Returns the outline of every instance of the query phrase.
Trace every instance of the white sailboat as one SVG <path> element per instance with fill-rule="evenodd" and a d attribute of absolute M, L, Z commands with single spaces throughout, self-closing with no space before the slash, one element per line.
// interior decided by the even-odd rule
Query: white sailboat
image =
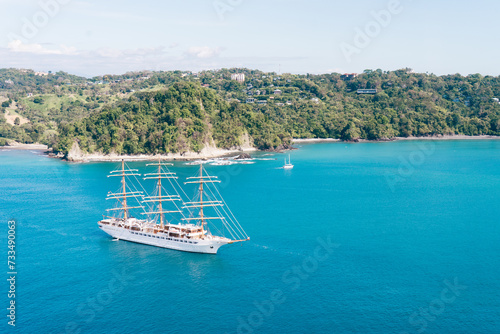
<path fill-rule="evenodd" d="M 108 199 L 117 199 L 119 207 L 107 210 L 122 213 L 115 217 L 106 217 L 97 223 L 102 230 L 117 239 L 123 240 L 182 251 L 201 253 L 216 254 L 219 248 L 223 245 L 246 241 L 250 239 L 232 213 L 227 207 L 214 184 L 220 182 L 215 176 L 206 175 L 201 164 L 198 176 L 188 178 L 186 184 L 199 184 L 197 197 L 192 202 L 184 201 L 179 191 L 186 197 L 184 190 L 178 184 L 176 174 L 169 171 L 167 167 L 172 165 L 161 161 L 146 165 L 158 167 L 157 172 L 144 175 L 144 179 L 157 179 L 155 192 L 150 196 L 145 196 L 143 191 L 127 188 L 127 178 L 139 176 L 138 170 L 126 168 L 125 164 L 122 160 L 121 170 L 111 171 L 110 176 L 120 176 L 122 184 L 120 192 L 108 194 Z M 146 215 L 148 219 L 138 219 L 130 215 L 130 209 L 142 209 L 142 214 Z M 135 206 L 128 206 L 127 198 L 139 199 L 139 204 Z M 162 180 L 167 180 L 172 191 L 167 192 L 162 184 Z M 212 208 L 215 213 L 210 216 L 206 215 L 207 208 Z M 219 235 L 213 234 L 208 226 L 209 221 L 214 229 Z M 169 207 L 163 203 L 170 203 Z M 213 223 L 218 220 L 219 224 Z"/>
<path fill-rule="evenodd" d="M 286 157 L 285 158 L 283 169 L 293 169 L 294 165 L 292 163 L 291 165 L 290 154 L 289 156 L 289 160 L 287 164 Z"/>

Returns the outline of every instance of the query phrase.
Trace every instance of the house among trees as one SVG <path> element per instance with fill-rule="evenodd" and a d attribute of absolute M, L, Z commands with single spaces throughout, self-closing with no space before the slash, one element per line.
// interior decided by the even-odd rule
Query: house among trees
<path fill-rule="evenodd" d="M 245 74 L 243 73 L 237 73 L 235 74 L 231 74 L 231 80 L 234 80 L 238 82 L 243 83 L 245 80 Z"/>
<path fill-rule="evenodd" d="M 283 92 L 279 89 L 275 89 L 277 90 L 274 90 L 274 94 L 277 95 L 281 95 L 282 93 Z"/>
<path fill-rule="evenodd" d="M 356 73 L 348 73 L 341 75 L 341 79 L 345 81 L 353 79 L 357 77 L 359 75 Z"/>
<path fill-rule="evenodd" d="M 377 89 L 358 89 L 357 92 L 357 94 L 375 94 L 377 93 Z"/>

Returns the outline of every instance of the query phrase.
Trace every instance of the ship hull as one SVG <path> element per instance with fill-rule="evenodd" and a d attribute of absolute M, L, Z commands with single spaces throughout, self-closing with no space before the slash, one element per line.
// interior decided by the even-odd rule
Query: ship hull
<path fill-rule="evenodd" d="M 219 248 L 230 242 L 218 239 L 205 239 L 191 240 L 183 238 L 173 238 L 164 233 L 158 233 L 138 231 L 134 231 L 117 226 L 110 225 L 108 224 L 98 223 L 99 228 L 114 238 L 158 247 L 187 252 L 210 254 L 217 254 Z"/>

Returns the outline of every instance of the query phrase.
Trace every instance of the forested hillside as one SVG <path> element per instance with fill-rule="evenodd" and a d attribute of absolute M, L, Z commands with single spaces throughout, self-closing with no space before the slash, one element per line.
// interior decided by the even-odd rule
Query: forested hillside
<path fill-rule="evenodd" d="M 287 147 L 292 138 L 328 138 L 382 140 L 395 137 L 426 136 L 442 134 L 488 135 L 500 135 L 500 77 L 484 76 L 478 74 L 465 77 L 458 75 L 438 76 L 430 74 L 413 73 L 408 69 L 388 72 L 368 70 L 358 75 L 342 75 L 337 73 L 320 75 L 300 75 L 267 73 L 245 69 L 224 69 L 197 73 L 175 71 L 171 72 L 136 72 L 118 76 L 106 76 L 89 79 L 72 76 L 62 72 L 41 77 L 33 73 L 14 70 L 0 70 L 0 96 L 4 117 L 0 117 L 0 144 L 8 138 L 27 143 L 37 141 L 48 144 L 58 151 L 67 152 L 75 140 L 83 150 L 134 154 L 141 153 L 199 151 L 213 138 L 217 146 L 227 148 L 241 145 L 242 135 L 248 134 L 256 147 L 263 149 Z M 231 80 L 232 73 L 245 73 L 245 82 Z M 6 121 L 7 115 L 20 117 L 18 124 Z M 358 89 L 376 89 L 367 93 Z"/>
<path fill-rule="evenodd" d="M 132 154 L 143 153 L 200 151 L 205 144 L 213 140 L 218 147 L 229 148 L 241 145 L 242 136 L 246 132 L 251 134 L 259 147 L 274 147 L 265 143 L 266 140 L 278 145 L 282 142 L 280 138 L 266 138 L 258 129 L 266 129 L 266 118 L 263 114 L 244 109 L 240 110 L 237 104 L 228 104 L 213 91 L 192 83 L 176 83 L 167 90 L 138 93 L 131 97 L 128 102 L 119 104 L 115 107 L 109 108 L 72 123 L 62 122 L 59 128 L 59 138 L 54 147 L 57 151 L 67 152 L 76 139 L 83 151 L 92 152 L 96 151 Z M 290 137 L 284 142 L 289 143 Z"/>

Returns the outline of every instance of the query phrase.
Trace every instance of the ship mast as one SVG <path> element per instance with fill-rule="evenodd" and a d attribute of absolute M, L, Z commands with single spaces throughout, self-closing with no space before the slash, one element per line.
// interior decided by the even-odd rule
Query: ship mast
<path fill-rule="evenodd" d="M 190 221 L 201 221 L 201 226 L 202 236 L 209 231 L 205 227 L 210 220 L 221 220 L 223 226 L 231 235 L 232 239 L 229 243 L 233 243 L 245 241 L 250 239 L 227 206 L 215 185 L 210 186 L 208 185 L 222 182 L 215 176 L 214 177 L 204 173 L 203 165 L 200 165 L 199 176 L 188 177 L 186 182 L 183 184 L 199 184 L 199 201 L 188 202 L 184 203 L 183 209 L 199 208 L 199 215 L 195 217 L 184 218 L 181 220 Z M 221 207 L 219 208 L 213 208 L 216 214 L 213 216 L 207 216 L 203 209 L 207 207 Z M 216 225 L 213 226 L 218 229 Z"/>
<path fill-rule="evenodd" d="M 158 188 L 159 206 L 160 216 L 160 220 L 161 224 L 160 225 L 162 229 L 164 226 L 164 215 L 162 211 L 161 191 L 162 186 L 161 185 L 161 179 L 162 178 L 158 177 Z M 161 170 L 161 166 L 159 162 L 158 167 L 158 174 L 160 174 Z"/>
<path fill-rule="evenodd" d="M 163 171 L 162 166 L 172 166 L 174 164 L 162 162 L 160 158 L 157 163 L 148 164 L 145 166 L 157 166 L 158 168 L 157 173 L 150 173 L 143 175 L 145 176 L 144 180 L 149 179 L 156 179 L 157 181 L 158 194 L 155 196 L 151 196 L 145 197 L 142 203 L 151 202 L 158 203 L 157 211 L 147 212 L 142 213 L 145 214 L 158 214 L 160 219 L 160 228 L 163 229 L 165 225 L 164 213 L 181 213 L 181 210 L 176 210 L 164 211 L 162 203 L 165 202 L 181 201 L 180 195 L 174 195 L 162 194 L 162 179 L 176 179 L 178 178 L 175 173 L 172 173 L 167 171 Z"/>
<path fill-rule="evenodd" d="M 122 182 L 121 180 L 123 189 L 122 193 L 123 197 L 123 204 L 124 218 L 126 221 L 127 217 L 127 211 L 126 188 L 124 168 L 124 161 L 122 158 Z"/>
<path fill-rule="evenodd" d="M 202 236 L 204 232 L 204 227 L 205 223 L 203 217 L 203 185 L 202 178 L 200 178 L 200 184 L 199 188 L 200 194 L 200 215 L 202 231 Z M 200 164 L 200 177 L 202 177 L 202 164 Z"/>
<path fill-rule="evenodd" d="M 115 199 L 121 202 L 121 207 L 113 209 L 107 209 L 107 211 L 118 211 L 123 210 L 123 219 L 126 220 L 129 218 L 129 209 L 138 208 L 143 208 L 143 206 L 134 206 L 130 207 L 127 203 L 127 198 L 132 197 L 142 197 L 143 193 L 139 191 L 127 192 L 126 181 L 126 177 L 133 176 L 140 176 L 137 169 L 133 169 L 125 168 L 125 164 L 122 158 L 121 166 L 120 170 L 111 171 L 109 177 L 121 177 L 122 188 L 121 191 L 122 192 L 114 193 L 109 192 L 106 199 Z"/>
<path fill-rule="evenodd" d="M 198 217 L 189 218 L 185 218 L 182 220 L 197 220 L 201 221 L 202 235 L 204 235 L 205 231 L 205 225 L 207 224 L 207 220 L 212 220 L 219 219 L 224 220 L 224 217 L 206 217 L 204 214 L 204 207 L 210 207 L 223 206 L 223 202 L 215 200 L 203 200 L 204 186 L 202 186 L 206 183 L 220 183 L 221 181 L 215 176 L 211 176 L 209 175 L 203 176 L 203 167 L 201 163 L 200 166 L 199 176 L 186 178 L 191 181 L 184 182 L 185 184 L 194 183 L 199 183 L 199 192 L 200 196 L 199 201 L 191 202 L 186 202 L 183 209 L 188 208 L 198 208 L 200 209 Z"/>

